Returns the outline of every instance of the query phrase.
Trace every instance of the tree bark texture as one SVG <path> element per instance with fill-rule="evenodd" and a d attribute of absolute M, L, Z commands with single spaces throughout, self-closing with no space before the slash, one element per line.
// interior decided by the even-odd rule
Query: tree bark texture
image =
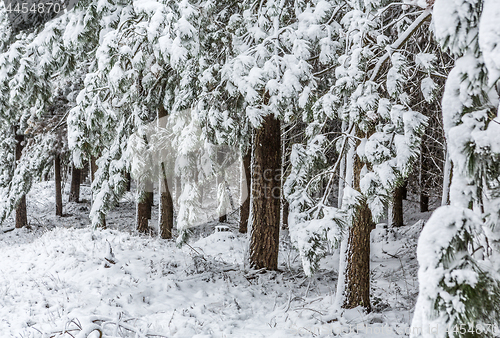
<path fill-rule="evenodd" d="M 428 190 L 429 184 L 428 180 L 429 180 L 428 176 L 429 164 L 428 165 L 429 158 L 428 149 L 425 143 L 426 135 L 422 135 L 422 143 L 420 157 L 420 170 L 419 174 L 420 196 L 420 212 L 425 212 L 429 211 L 429 199 Z"/>
<path fill-rule="evenodd" d="M 61 168 L 60 157 L 57 153 L 54 160 L 55 183 L 55 193 L 56 211 L 56 215 L 58 216 L 62 216 L 63 205 L 62 202 L 62 197 L 61 176 Z"/>
<path fill-rule="evenodd" d="M 262 126 L 256 131 L 255 140 L 254 166 L 252 172 L 252 192 L 253 196 L 252 207 L 252 221 L 250 252 L 250 263 L 255 268 L 265 268 L 271 270 L 276 270 L 278 266 L 279 235 L 280 225 L 281 183 L 281 146 L 280 121 L 269 115 L 264 118 Z"/>
<path fill-rule="evenodd" d="M 371 212 L 366 202 L 363 198 L 356 208 L 352 225 L 349 230 L 347 245 L 347 255 L 346 278 L 345 297 L 343 307 L 347 309 L 362 306 L 367 312 L 371 312 L 370 295 L 370 233 L 373 228 L 373 224 Z M 356 154 L 354 163 L 353 188 L 359 191 L 359 187 L 360 175 L 363 164 Z"/>
<path fill-rule="evenodd" d="M 16 212 L 15 227 L 18 228 L 26 227 L 28 225 L 27 218 L 26 201 L 26 197 L 27 196 L 23 195 L 20 200 L 16 208 Z M 15 135 L 16 144 L 15 155 L 16 161 L 20 160 L 22 154 L 24 138 L 24 135 L 19 135 Z"/>
<path fill-rule="evenodd" d="M 224 159 L 224 154 L 222 151 L 218 150 L 217 155 L 217 161 L 219 166 L 221 167 L 223 163 Z M 218 188 L 220 184 L 224 184 L 224 176 L 223 172 L 219 172 L 217 176 L 217 186 Z M 224 214 L 220 214 L 219 217 L 219 223 L 223 223 L 227 222 L 227 210 L 224 210 Z M 221 170 L 223 169 L 218 168 Z M 225 185 L 224 188 L 225 190 Z"/>
<path fill-rule="evenodd" d="M 137 230 L 142 233 L 147 233 L 149 229 L 148 222 L 148 215 L 150 212 L 149 194 L 145 191 L 141 191 L 138 199 L 137 206 L 136 220 L 137 224 Z"/>
<path fill-rule="evenodd" d="M 392 204 L 391 209 L 392 214 L 391 221 L 391 226 L 396 227 L 400 227 L 404 225 L 403 212 L 403 191 L 404 187 L 396 187 L 393 192 Z"/>
<path fill-rule="evenodd" d="M 239 232 L 242 233 L 247 233 L 247 228 L 250 209 L 251 170 L 251 149 L 250 147 L 246 154 L 244 155 L 242 163 L 243 165 L 243 174 L 245 178 L 245 183 L 244 181 L 245 186 L 242 186 L 242 189 L 246 189 L 246 197 L 244 201 L 242 201 L 240 209 L 240 213 Z"/>
<path fill-rule="evenodd" d="M 161 238 L 166 239 L 171 239 L 174 220 L 173 213 L 173 202 L 171 194 L 168 185 L 167 177 L 166 177 L 163 162 L 162 165 L 162 176 L 160 180 L 160 209 L 159 222 L 160 234 Z"/>
<path fill-rule="evenodd" d="M 152 215 L 152 208 L 154 204 L 154 197 L 153 188 L 154 186 L 152 181 L 148 180 L 146 183 L 147 199 L 148 206 L 147 211 L 147 215 L 148 219 L 151 219 Z"/>
<path fill-rule="evenodd" d="M 72 168 L 72 176 L 70 193 L 69 198 L 69 202 L 72 202 L 79 203 L 80 199 L 80 194 L 81 174 L 81 169 L 77 168 L 73 165 Z"/>
<path fill-rule="evenodd" d="M 165 164 L 161 162 L 161 169 L 159 183 L 160 201 L 159 224 L 160 234 L 161 238 L 166 239 L 172 239 L 172 231 L 174 223 L 174 212 L 173 201 L 171 193 L 168 186 L 168 177 L 167 179 Z M 166 124 L 166 119 L 167 113 L 161 104 L 157 111 L 158 117 L 158 126 L 161 128 L 165 128 Z"/>

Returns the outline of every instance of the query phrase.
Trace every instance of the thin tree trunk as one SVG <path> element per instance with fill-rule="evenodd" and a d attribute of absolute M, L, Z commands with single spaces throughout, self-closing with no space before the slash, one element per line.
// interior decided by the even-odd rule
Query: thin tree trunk
<path fill-rule="evenodd" d="M 347 269 L 348 259 L 348 243 L 349 237 L 344 235 L 341 242 L 339 260 L 339 274 L 337 284 L 337 289 L 335 301 L 335 305 L 338 309 L 343 306 L 346 300 Z M 338 205 L 340 209 L 342 207 L 343 199 L 344 184 L 351 186 L 353 185 L 353 171 L 355 154 L 355 150 L 352 144 L 348 149 L 347 154 L 341 154 L 340 173 L 340 181 L 344 183 L 340 184 L 339 181 L 339 193 L 341 190 L 343 194 L 339 194 Z M 345 132 L 347 132 L 347 124 L 344 128 L 344 121 L 341 129 Z"/>
<path fill-rule="evenodd" d="M 340 156 L 342 156 L 339 168 L 339 172 L 338 193 L 338 200 L 337 202 L 338 208 L 342 208 L 342 203 L 344 187 L 344 181 L 346 177 L 346 154 L 340 154 Z M 347 123 L 346 121 L 342 121 L 341 131 L 344 132 L 342 133 L 347 132 Z"/>
<path fill-rule="evenodd" d="M 345 282 L 345 295 L 343 308 L 353 308 L 361 305 L 367 312 L 371 312 L 370 295 L 370 233 L 373 228 L 373 224 L 371 212 L 366 202 L 363 198 L 356 208 L 353 223 L 349 230 L 347 245 L 347 258 Z M 356 155 L 353 170 L 353 188 L 359 191 L 359 183 L 361 171 L 363 164 Z"/>
<path fill-rule="evenodd" d="M 27 196 L 23 195 L 18 203 L 16 208 L 16 212 L 15 227 L 18 228 L 26 227 L 28 225 L 27 218 L 26 201 L 26 197 Z M 20 160 L 22 154 L 24 138 L 24 135 L 19 135 L 15 134 L 16 145 L 16 149 L 15 151 L 16 165 L 18 160 Z"/>
<path fill-rule="evenodd" d="M 243 158 L 242 165 L 242 173 L 245 179 L 242 186 L 242 194 L 246 198 L 242 201 L 240 209 L 240 214 L 239 233 L 246 233 L 248 226 L 248 221 L 250 209 L 250 200 L 251 178 L 251 148 L 249 148 L 247 152 Z M 246 195 L 244 193 L 246 189 Z"/>
<path fill-rule="evenodd" d="M 396 187 L 393 192 L 391 207 L 391 226 L 396 227 L 400 227 L 404 225 L 403 212 L 403 187 Z"/>
<path fill-rule="evenodd" d="M 56 211 L 56 215 L 58 216 L 62 216 L 63 205 L 62 202 L 61 175 L 61 171 L 60 156 L 57 154 L 55 157 L 54 163 L 55 175 L 55 193 Z"/>
<path fill-rule="evenodd" d="M 90 166 L 91 172 L 91 186 L 95 179 L 95 175 L 98 168 L 96 161 L 97 160 L 95 156 L 91 156 Z M 100 228 L 105 229 L 106 227 L 106 223 L 105 216 L 102 216 L 102 222 L 99 226 Z M 93 198 L 92 199 L 93 201 Z"/>
<path fill-rule="evenodd" d="M 288 225 L 289 209 L 289 205 L 288 201 L 284 198 L 283 197 L 282 206 L 282 229 L 288 229 Z"/>
<path fill-rule="evenodd" d="M 93 183 L 95 178 L 95 174 L 97 170 L 96 158 L 95 156 L 91 156 L 91 161 L 90 165 L 91 169 L 91 184 Z"/>
<path fill-rule="evenodd" d="M 224 183 L 224 176 L 222 172 L 219 172 L 218 176 L 217 177 L 217 182 L 218 192 L 219 190 L 219 186 L 222 184 L 224 187 L 224 192 L 226 192 L 225 189 L 226 189 Z M 217 155 L 217 161 L 219 166 L 222 166 L 224 158 L 224 154 L 222 151 L 218 150 Z M 220 213 L 219 218 L 219 222 L 223 223 L 227 222 L 227 211 L 229 210 L 223 210 L 221 215 Z M 218 198 L 219 202 L 222 197 L 218 195 Z M 222 167 L 218 169 L 222 171 Z M 224 202 L 221 203 L 225 203 L 225 200 Z"/>
<path fill-rule="evenodd" d="M 420 171 L 419 175 L 420 195 L 420 212 L 427 212 L 429 209 L 429 198 L 427 190 L 428 184 L 428 179 L 427 175 L 428 169 L 427 161 L 427 156 L 429 156 L 425 143 L 426 135 L 422 135 L 422 143 L 420 157 Z"/>
<path fill-rule="evenodd" d="M 289 204 L 287 200 L 284 195 L 284 185 L 287 177 L 286 166 L 289 161 L 289 158 L 287 150 L 289 146 L 290 141 L 289 140 L 289 133 L 291 128 L 288 124 L 283 130 L 282 134 L 285 138 L 282 140 L 281 165 L 281 222 L 281 229 L 288 229 Z"/>
<path fill-rule="evenodd" d="M 127 182 L 126 187 L 126 191 L 130 192 L 131 190 L 131 176 L 130 172 L 127 171 L 125 175 L 126 177 Z"/>
<path fill-rule="evenodd" d="M 80 199 L 80 194 L 81 174 L 81 169 L 77 168 L 73 165 L 72 166 L 72 173 L 71 188 L 69 198 L 69 202 L 74 202 L 79 203 Z"/>
<path fill-rule="evenodd" d="M 441 205 L 443 206 L 449 204 L 449 193 L 452 174 L 452 168 L 453 166 L 448 152 L 446 152 L 446 156 L 444 170 L 443 186 L 442 195 Z"/>
<path fill-rule="evenodd" d="M 168 184 L 167 178 L 165 172 L 164 163 L 161 164 L 162 170 L 162 177 L 160 180 L 160 207 L 159 224 L 160 234 L 161 238 L 166 239 L 171 239 L 174 219 L 173 214 L 173 202 L 171 194 L 169 189 Z"/>
<path fill-rule="evenodd" d="M 165 167 L 165 163 L 161 163 L 161 170 L 159 182 L 160 201 L 159 206 L 159 226 L 160 234 L 161 238 L 166 239 L 171 239 L 174 220 L 173 213 L 174 215 L 173 200 L 168 185 L 168 181 Z M 166 118 L 167 114 L 162 104 L 157 110 L 158 118 L 158 127 L 165 128 L 166 124 Z"/>
<path fill-rule="evenodd" d="M 252 221 L 250 251 L 250 262 L 253 267 L 258 268 L 264 268 L 272 270 L 276 270 L 278 266 L 279 232 L 280 228 L 280 214 L 281 180 L 280 176 L 281 160 L 281 147 L 280 122 L 271 115 L 267 115 L 264 119 L 262 126 L 256 132 L 255 141 L 254 166 L 252 172 L 252 210 Z"/>
<path fill-rule="evenodd" d="M 149 195 L 147 191 L 142 191 L 137 193 L 139 194 L 138 198 L 137 207 L 136 220 L 137 226 L 137 230 L 142 233 L 147 233 L 149 228 L 148 223 L 148 214 L 150 211 Z"/>
<path fill-rule="evenodd" d="M 152 215 L 152 208 L 154 204 L 154 191 L 153 193 L 154 186 L 152 181 L 150 180 L 149 179 L 146 183 L 147 201 L 148 206 L 147 211 L 147 218 L 150 219 L 151 219 Z"/>
<path fill-rule="evenodd" d="M 179 200 L 181 193 L 182 186 L 181 181 L 181 177 L 179 176 L 178 175 L 175 179 L 175 195 L 176 203 L 179 203 Z"/>

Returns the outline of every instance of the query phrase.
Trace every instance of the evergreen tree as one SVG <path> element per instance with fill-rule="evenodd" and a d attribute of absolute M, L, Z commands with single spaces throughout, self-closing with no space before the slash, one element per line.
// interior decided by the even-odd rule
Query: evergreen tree
<path fill-rule="evenodd" d="M 337 245 L 341 242 L 341 256 L 337 297 L 337 305 L 349 308 L 361 305 L 369 312 L 369 260 L 370 254 L 369 235 L 374 221 L 381 217 L 393 191 L 409 173 L 412 164 L 418 157 L 420 140 L 426 121 L 423 115 L 411 109 L 412 100 L 407 91 L 413 87 L 409 85 L 407 70 L 408 59 L 404 52 L 408 40 L 428 18 L 430 11 L 424 11 L 414 21 L 396 20 L 400 16 L 406 16 L 400 8 L 377 1 L 368 2 L 348 1 L 345 7 L 337 6 L 328 22 L 332 25 L 330 36 L 338 36 L 336 44 L 326 54 L 332 56 L 329 67 L 318 73 L 327 77 L 329 85 L 320 93 L 307 118 L 310 124 L 306 131 L 307 143 L 293 145 L 291 159 L 292 169 L 285 186 L 285 193 L 290 203 L 290 230 L 292 238 L 300 252 L 305 270 L 310 275 L 318 266 L 319 260 L 326 254 L 328 245 Z M 342 202 L 334 206 L 333 188 L 335 175 L 340 171 L 342 183 Z M 328 161 L 328 149 L 336 147 L 337 155 L 332 161 Z M 333 129 L 333 121 L 342 121 L 342 128 Z M 319 196 L 314 193 L 323 186 L 323 180 L 328 184 Z M 327 73 L 335 69 L 334 77 Z M 396 37 L 392 42 L 390 36 Z"/>
<path fill-rule="evenodd" d="M 442 207 L 435 211 L 424 228 L 420 237 L 417 252 L 420 267 L 419 274 L 420 290 L 412 326 L 423 327 L 423 333 L 414 333 L 412 337 L 426 337 L 425 328 L 438 325 L 441 329 L 434 337 L 493 337 L 495 333 L 487 329 L 488 325 L 498 324 L 500 319 L 500 308 L 497 300 L 500 294 L 500 282 L 498 278 L 498 238 L 499 182 L 498 111 L 498 96 L 497 85 L 499 77 L 498 50 L 499 37 L 495 22 L 500 12 L 499 3 L 490 0 L 462 1 L 437 0 L 434 5 L 434 33 L 441 46 L 456 58 L 455 65 L 447 80 L 442 103 L 443 120 L 449 156 L 453 165 L 453 175 L 450 190 L 450 205 Z M 444 328 L 451 328 L 447 333 Z"/>

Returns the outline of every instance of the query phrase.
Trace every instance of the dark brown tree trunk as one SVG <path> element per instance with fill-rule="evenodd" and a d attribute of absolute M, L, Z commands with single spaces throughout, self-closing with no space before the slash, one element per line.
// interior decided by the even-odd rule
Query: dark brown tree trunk
<path fill-rule="evenodd" d="M 395 227 L 399 227 L 404 225 L 403 212 L 403 187 L 396 187 L 393 192 L 393 196 L 391 208 L 392 217 L 391 218 L 391 226 Z"/>
<path fill-rule="evenodd" d="M 62 216 L 63 205 L 62 202 L 61 175 L 61 171 L 60 156 L 57 154 L 55 157 L 54 163 L 55 175 L 55 193 L 56 211 L 56 215 L 58 216 Z"/>
<path fill-rule="evenodd" d="M 26 201 L 26 197 L 27 196 L 23 195 L 18 203 L 16 208 L 16 212 L 15 227 L 18 228 L 26 227 L 28 225 L 27 218 Z M 15 154 L 16 158 L 16 161 L 20 160 L 22 152 L 24 146 L 23 141 L 24 143 L 24 135 L 19 135 L 15 134 L 16 146 Z"/>
<path fill-rule="evenodd" d="M 245 178 L 244 186 L 242 186 L 242 189 L 246 189 L 246 198 L 242 201 L 240 209 L 240 213 L 239 232 L 242 233 L 247 233 L 247 228 L 250 209 L 250 202 L 251 180 L 251 147 L 247 152 L 243 158 L 243 174 Z"/>
<path fill-rule="evenodd" d="M 95 174 L 98 168 L 96 161 L 97 160 L 95 156 L 91 156 L 90 166 L 91 176 L 91 186 L 94 181 L 95 177 Z M 106 227 L 106 222 L 104 214 L 102 218 L 102 222 L 99 226 L 100 228 L 105 229 Z"/>
<path fill-rule="evenodd" d="M 276 270 L 278 266 L 279 232 L 280 228 L 281 170 L 281 145 L 280 122 L 271 115 L 267 115 L 264 119 L 262 126 L 256 131 L 254 159 L 252 171 L 252 192 L 253 196 L 252 211 L 252 221 L 250 252 L 250 263 L 255 268 L 264 268 L 272 270 Z"/>
<path fill-rule="evenodd" d="M 147 200 L 147 206 L 148 204 L 147 211 L 147 218 L 150 219 L 151 219 L 152 215 L 152 208 L 154 204 L 154 203 L 153 182 L 150 180 L 148 180 L 146 184 Z"/>
<path fill-rule="evenodd" d="M 136 219 L 137 223 L 137 230 L 142 233 L 147 233 L 149 228 L 148 223 L 148 213 L 150 213 L 150 205 L 148 199 L 149 199 L 148 192 L 142 191 L 140 194 L 137 204 L 137 215 Z"/>
<path fill-rule="evenodd" d="M 69 198 L 69 202 L 74 202 L 79 203 L 80 199 L 80 194 L 81 174 L 81 169 L 77 168 L 73 165 L 72 166 L 72 176 L 70 193 Z"/>
<path fill-rule="evenodd" d="M 168 184 L 167 178 L 165 172 L 164 163 L 161 164 L 162 170 L 162 176 L 160 180 L 160 209 L 159 222 L 160 234 L 161 238 L 166 239 L 171 239 L 174 219 L 173 214 L 173 202 L 171 194 L 169 189 Z"/>
<path fill-rule="evenodd" d="M 217 155 L 217 161 L 219 166 L 222 166 L 224 159 L 224 153 L 220 150 L 218 150 Z M 227 222 L 227 210 L 222 210 L 223 214 L 220 214 L 219 217 L 219 222 L 223 223 Z M 217 177 L 217 187 L 221 186 L 220 185 L 220 184 L 224 184 L 224 176 L 222 172 L 219 172 L 219 174 Z"/>
<path fill-rule="evenodd" d="M 289 204 L 287 200 L 284 195 L 284 185 L 286 181 L 286 178 L 288 174 L 286 171 L 287 165 L 289 162 L 289 154 L 288 149 L 290 145 L 290 134 L 291 126 L 287 125 L 283 130 L 282 136 L 283 134 L 284 138 L 282 141 L 282 163 L 281 167 L 282 179 L 281 177 L 282 183 L 282 187 L 281 194 L 282 192 L 281 201 L 281 228 L 284 230 L 288 228 Z"/>
<path fill-rule="evenodd" d="M 429 197 L 426 192 L 421 192 L 420 197 L 420 212 L 425 212 L 429 211 Z"/>
<path fill-rule="evenodd" d="M 371 212 L 365 200 L 362 200 L 356 208 L 353 223 L 349 230 L 347 246 L 347 261 L 346 272 L 344 308 L 353 308 L 361 305 L 367 312 L 371 312 L 370 295 L 370 233 L 373 228 L 373 224 Z M 360 175 L 363 164 L 356 154 L 354 166 L 353 187 L 359 191 L 359 185 Z"/>
<path fill-rule="evenodd" d="M 95 174 L 97 170 L 96 158 L 95 156 L 91 156 L 91 161 L 90 165 L 91 169 L 91 184 L 93 183 L 95 178 Z"/>
<path fill-rule="evenodd" d="M 126 184 L 126 191 L 130 192 L 131 190 L 131 176 L 130 172 L 126 172 L 125 176 L 126 176 L 127 183 Z"/>
<path fill-rule="evenodd" d="M 283 197 L 282 206 L 282 229 L 288 229 L 288 224 L 289 208 L 289 204 L 287 200 Z"/>
<path fill-rule="evenodd" d="M 168 180 L 164 163 L 161 163 L 161 169 L 159 186 L 160 198 L 160 205 L 159 224 L 160 234 L 161 238 L 166 239 L 172 239 L 172 231 L 174 222 L 173 211 L 173 201 L 171 193 L 168 186 Z M 165 128 L 166 124 L 166 118 L 167 114 L 163 106 L 161 104 L 157 112 L 158 116 L 158 126 L 161 128 Z"/>
<path fill-rule="evenodd" d="M 419 175 L 420 191 L 420 212 L 425 212 L 429 211 L 429 206 L 428 185 L 428 172 L 429 168 L 428 163 L 428 158 L 429 156 L 428 149 L 425 143 L 427 137 L 424 134 L 422 137 L 422 143 L 420 157 L 420 171 Z"/>
<path fill-rule="evenodd" d="M 408 182 L 409 181 L 405 180 L 401 188 L 402 194 L 402 198 L 403 200 L 407 200 L 408 192 Z"/>

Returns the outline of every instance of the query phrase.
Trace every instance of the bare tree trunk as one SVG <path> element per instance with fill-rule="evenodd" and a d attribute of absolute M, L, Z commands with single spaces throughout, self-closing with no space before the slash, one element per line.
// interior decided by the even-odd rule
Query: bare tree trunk
<path fill-rule="evenodd" d="M 130 192 L 131 190 L 131 176 L 130 172 L 126 172 L 126 174 L 125 174 L 127 182 L 126 187 L 126 191 Z"/>
<path fill-rule="evenodd" d="M 281 164 L 281 147 L 280 122 L 271 115 L 267 115 L 264 119 L 262 126 L 256 131 L 255 142 L 254 165 L 252 172 L 252 192 L 253 196 L 252 215 L 252 223 L 250 249 L 250 262 L 253 267 L 276 270 L 278 266 L 279 232 L 280 228 L 280 214 L 281 182 L 280 174 Z"/>
<path fill-rule="evenodd" d="M 404 180 L 404 182 L 401 188 L 402 190 L 402 198 L 403 200 L 407 200 L 408 192 L 408 181 L 406 180 Z"/>
<path fill-rule="evenodd" d="M 173 202 L 171 194 L 169 190 L 167 178 L 165 172 L 164 163 L 161 164 L 162 170 L 162 177 L 160 180 L 160 209 L 159 222 L 160 234 L 161 238 L 166 239 L 171 239 L 174 220 L 173 215 Z"/>
<path fill-rule="evenodd" d="M 288 229 L 288 225 L 289 209 L 289 204 L 287 200 L 283 197 L 282 204 L 282 229 Z"/>
<path fill-rule="evenodd" d="M 404 225 L 403 212 L 403 187 L 396 187 L 393 192 L 391 207 L 391 226 L 396 227 L 400 227 Z"/>
<path fill-rule="evenodd" d="M 150 213 L 150 204 L 148 200 L 149 196 L 148 192 L 142 191 L 137 193 L 139 194 L 138 198 L 137 207 L 136 220 L 137 226 L 137 230 L 142 233 L 147 233 L 149 229 L 148 222 L 148 213 Z"/>
<path fill-rule="evenodd" d="M 61 171 L 60 157 L 58 153 L 55 157 L 54 163 L 55 175 L 55 193 L 56 211 L 56 215 L 58 216 L 62 216 L 63 205 L 62 203 L 61 172 Z"/>
<path fill-rule="evenodd" d="M 452 175 L 453 164 L 452 163 L 448 152 L 446 152 L 445 164 L 444 169 L 443 185 L 442 194 L 442 199 L 441 204 L 442 206 L 450 204 L 449 203 L 449 194 L 450 186 Z"/>
<path fill-rule="evenodd" d="M 161 169 L 159 183 L 160 205 L 159 212 L 159 226 L 160 234 L 161 238 L 166 239 L 172 239 L 172 232 L 174 221 L 173 212 L 174 214 L 173 201 L 172 196 L 169 189 L 165 166 L 164 163 L 161 163 Z M 161 128 L 165 128 L 166 124 L 166 118 L 167 114 L 162 104 L 157 110 L 158 118 L 158 126 Z"/>
<path fill-rule="evenodd" d="M 219 172 L 218 176 L 217 177 L 217 186 L 218 188 L 221 184 L 224 186 L 224 190 L 225 192 L 224 176 L 222 172 Z M 224 159 L 224 154 L 222 151 L 218 150 L 217 155 L 217 161 L 219 166 L 222 166 Z M 223 223 L 227 222 L 227 209 L 222 212 L 224 213 L 219 215 L 219 222 Z M 221 198 L 219 195 L 217 199 Z"/>
<path fill-rule="evenodd" d="M 147 218 L 150 219 L 151 219 L 152 215 L 152 208 L 154 204 L 154 191 L 153 193 L 154 186 L 152 181 L 150 180 L 149 179 L 146 183 L 147 201 L 148 206 L 147 211 Z"/>
<path fill-rule="evenodd" d="M 240 209 L 240 214 L 239 233 L 247 233 L 247 228 L 250 209 L 250 200 L 251 178 L 251 147 L 249 149 L 243 158 L 242 164 L 243 164 L 242 168 L 245 179 L 244 185 L 241 190 L 246 189 L 246 197 L 244 201 L 242 201 Z"/>
<path fill-rule="evenodd" d="M 289 136 L 291 127 L 289 125 L 283 128 L 283 133 L 284 139 L 282 139 L 281 166 L 281 229 L 288 229 L 289 204 L 284 194 L 284 187 L 286 180 L 287 175 L 286 168 L 287 164 L 289 161 L 289 155 L 287 151 L 289 146 L 290 142 Z"/>
<path fill-rule="evenodd" d="M 373 224 L 371 212 L 366 202 L 363 198 L 356 208 L 352 223 L 349 231 L 346 248 L 345 284 L 343 308 L 353 308 L 361 305 L 367 312 L 371 312 L 370 295 L 370 233 L 373 228 Z M 360 176 L 363 165 L 357 155 L 354 155 L 353 176 L 353 188 L 359 191 L 359 186 Z"/>
<path fill-rule="evenodd" d="M 90 166 L 91 172 L 91 186 L 95 179 L 95 174 L 98 168 L 96 161 L 97 160 L 95 156 L 91 156 Z M 102 222 L 99 226 L 100 228 L 105 229 L 106 227 L 106 221 L 103 215 Z"/>
<path fill-rule="evenodd" d="M 28 225 L 27 218 L 26 201 L 26 197 L 27 196 L 23 195 L 20 200 L 16 208 L 16 212 L 15 227 L 18 228 L 26 227 Z M 16 133 L 15 138 L 16 142 L 16 146 L 15 155 L 16 161 L 20 160 L 22 154 L 24 138 L 24 135 L 17 135 Z"/>
<path fill-rule="evenodd" d="M 69 198 L 69 202 L 74 202 L 79 203 L 80 199 L 80 194 L 81 174 L 81 169 L 77 168 L 73 165 L 72 166 L 72 173 L 71 188 Z"/>
<path fill-rule="evenodd" d="M 426 135 L 422 135 L 422 143 L 420 157 L 420 171 L 419 175 L 420 195 L 420 212 L 425 212 L 429 211 L 429 198 L 427 190 L 428 186 L 428 166 L 427 161 L 428 161 L 427 157 L 429 156 L 425 143 Z"/>
<path fill-rule="evenodd" d="M 91 161 L 90 165 L 91 169 L 91 185 L 94 181 L 95 177 L 96 170 L 97 172 L 96 158 L 95 156 L 91 156 Z"/>

